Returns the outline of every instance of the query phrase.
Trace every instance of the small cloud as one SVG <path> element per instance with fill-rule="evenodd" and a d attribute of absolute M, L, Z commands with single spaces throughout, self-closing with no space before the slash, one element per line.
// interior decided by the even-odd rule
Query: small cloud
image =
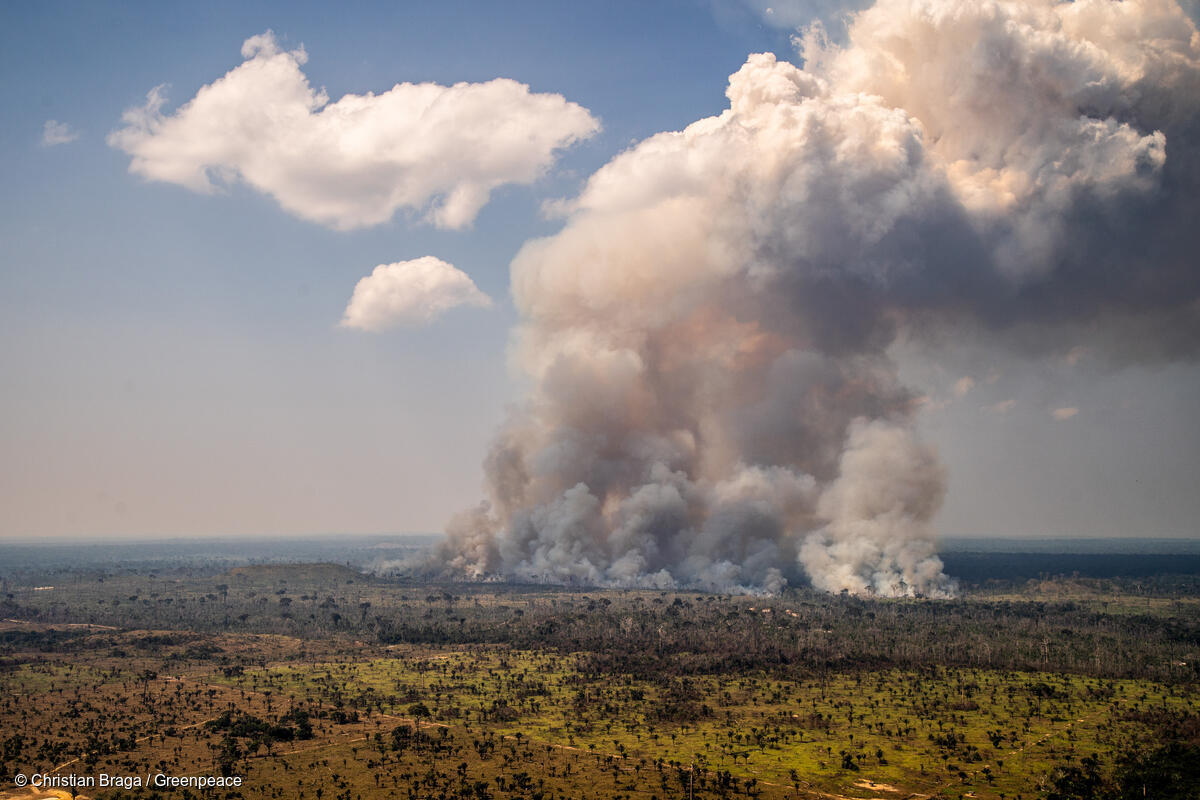
<path fill-rule="evenodd" d="M 41 141 L 41 146 L 48 147 L 69 143 L 78 139 L 80 135 L 78 131 L 72 130 L 68 124 L 54 120 L 48 120 L 44 123 Z"/>
<path fill-rule="evenodd" d="M 1064 362 L 1070 366 L 1074 366 L 1087 354 L 1088 350 L 1086 347 L 1080 346 L 1074 346 L 1063 358 Z"/>
<path fill-rule="evenodd" d="M 913 399 L 913 409 L 921 409 L 930 412 L 942 410 L 947 405 L 946 401 L 937 399 L 930 395 L 924 394 Z"/>
<path fill-rule="evenodd" d="M 984 407 L 984 410 L 998 414 L 1006 414 L 1015 406 L 1016 400 L 1011 398 Z"/>
<path fill-rule="evenodd" d="M 985 379 L 986 383 L 993 385 L 999 380 L 1002 374 L 1000 370 L 994 368 L 990 370 Z"/>
<path fill-rule="evenodd" d="M 975 380 L 969 376 L 964 376 L 954 383 L 953 392 L 956 397 L 962 398 L 972 390 L 976 384 Z"/>
<path fill-rule="evenodd" d="M 540 212 L 543 219 L 552 220 L 565 219 L 578 208 L 577 200 L 569 198 L 548 198 L 540 203 Z"/>
<path fill-rule="evenodd" d="M 413 326 L 426 324 L 452 308 L 462 305 L 490 307 L 493 301 L 477 288 L 470 277 L 450 264 L 431 255 L 412 260 L 378 265 L 371 274 L 358 282 L 340 323 L 342 327 L 375 332 L 402 325 Z"/>
<path fill-rule="evenodd" d="M 1068 353 L 1061 358 L 1070 367 L 1074 367 L 1087 353 L 1087 348 L 1081 345 L 1077 345 L 1066 352 Z"/>
<path fill-rule="evenodd" d="M 1080 410 L 1076 407 L 1062 407 L 1054 409 L 1051 413 L 1054 419 L 1059 421 L 1071 419 L 1077 415 Z"/>

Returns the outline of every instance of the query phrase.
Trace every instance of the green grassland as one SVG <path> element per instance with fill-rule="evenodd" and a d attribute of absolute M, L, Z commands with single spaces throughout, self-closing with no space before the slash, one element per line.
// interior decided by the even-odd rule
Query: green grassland
<path fill-rule="evenodd" d="M 1136 714 L 1154 711 L 1196 712 L 1194 694 L 1147 682 L 1032 673 L 1000 673 L 981 670 L 880 671 L 801 680 L 778 680 L 762 675 L 688 677 L 653 683 L 627 676 L 589 676 L 576 669 L 573 658 L 526 652 L 451 653 L 249 671 L 227 681 L 235 687 L 287 697 L 296 704 L 329 703 L 389 717 L 408 717 L 418 703 L 430 712 L 428 722 L 466 733 L 512 739 L 634 763 L 677 762 L 712 774 L 727 772 L 741 781 L 861 795 L 863 782 L 901 786 L 910 792 L 951 796 L 972 792 L 982 798 L 1025 795 L 1056 767 L 1092 753 L 1108 752 L 1144 734 Z"/>
<path fill-rule="evenodd" d="M 1067 771 L 1093 763 L 1106 780 L 1169 739 L 1194 749 L 1200 741 L 1197 683 L 1200 629 L 1194 598 L 1062 579 L 935 602 L 872 600 L 795 590 L 777 598 L 453 584 L 434 586 L 388 582 L 330 564 L 242 568 L 225 573 L 76 575 L 47 589 L 10 591 L 0 621 L 0 773 L 94 773 L 244 776 L 243 787 L 199 794 L 188 790 L 84 790 L 80 798 L 478 798 L 869 798 L 1052 798 Z M 5 782 L 0 798 L 29 798 Z"/>

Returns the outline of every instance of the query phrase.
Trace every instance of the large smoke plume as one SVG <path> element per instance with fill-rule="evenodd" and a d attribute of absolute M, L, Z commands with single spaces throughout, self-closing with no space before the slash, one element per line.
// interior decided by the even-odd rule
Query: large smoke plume
<path fill-rule="evenodd" d="M 901 383 L 889 348 L 901 337 L 918 342 L 951 332 L 1053 350 L 1085 333 L 1093 347 L 1119 358 L 1191 356 L 1200 338 L 1197 202 L 1200 89 L 1200 35 L 1175 3 L 1164 0 L 980 2 L 956 0 L 884 0 L 850 20 L 846 45 L 831 45 L 816 26 L 799 39 L 804 68 L 756 54 L 729 80 L 727 111 L 682 130 L 655 135 L 611 160 L 564 209 L 566 221 L 559 234 L 527 243 L 512 263 L 513 295 L 523 319 L 513 341 L 514 360 L 532 380 L 531 396 L 500 432 L 486 460 L 489 500 L 452 520 L 440 559 L 459 573 L 562 582 L 774 590 L 805 575 L 819 589 L 897 596 L 951 592 L 930 533 L 947 482 L 936 455 L 914 436 L 915 395 Z"/>

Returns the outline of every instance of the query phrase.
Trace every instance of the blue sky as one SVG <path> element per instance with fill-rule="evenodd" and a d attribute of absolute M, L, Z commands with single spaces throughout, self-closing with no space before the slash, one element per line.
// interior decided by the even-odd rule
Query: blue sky
<path fill-rule="evenodd" d="M 479 459 L 511 393 L 503 348 L 514 316 L 507 299 L 507 262 L 525 238 L 554 228 L 537 211 L 542 199 L 570 195 L 585 176 L 631 141 L 720 109 L 726 77 L 751 50 L 787 46 L 787 36 L 738 11 L 718 16 L 693 3 L 588 6 L 549 2 L 524 4 L 182 4 L 19 3 L 5 5 L 0 40 L 0 99 L 5 107 L 0 280 L 0 358 L 8 388 L 3 402 L 5 535 L 428 530 L 479 490 Z M 288 47 L 304 44 L 310 80 L 336 98 L 348 92 L 385 91 L 400 81 L 449 83 L 510 77 L 583 104 L 603 120 L 604 133 L 572 150 L 535 187 L 504 187 L 468 231 L 439 231 L 400 216 L 390 224 L 346 234 L 297 220 L 245 186 L 211 197 L 128 175 L 129 157 L 104 143 L 126 108 L 140 104 L 151 88 L 166 83 L 171 107 L 238 64 L 242 40 L 268 29 Z M 433 253 L 461 267 L 499 304 L 491 313 L 462 312 L 425 329 L 378 337 L 334 329 L 355 282 L 376 265 Z M 67 124 L 80 138 L 63 146 L 41 147 L 42 125 L 51 118 Z"/>
<path fill-rule="evenodd" d="M 432 531 L 481 495 L 480 458 L 523 382 L 506 365 L 507 341 L 517 316 L 509 297 L 509 262 L 524 242 L 562 227 L 540 211 L 543 201 L 576 195 L 586 177 L 634 142 L 724 110 L 726 81 L 754 51 L 796 60 L 788 27 L 770 23 L 751 4 L 677 1 L 657 3 L 216 3 L 196 4 L 20 2 L 0 8 L 0 151 L 5 176 L 0 199 L 0 538 Z M 239 184 L 211 196 L 129 174 L 130 156 L 105 142 L 125 112 L 165 83 L 168 113 L 240 63 L 242 41 L 270 29 L 285 50 L 304 45 L 308 80 L 335 100 L 348 93 L 385 92 L 398 82 L 482 82 L 505 76 L 586 107 L 604 126 L 599 134 L 562 150 L 546 174 L 530 185 L 502 185 L 465 230 L 440 229 L 403 210 L 386 224 L 350 231 L 333 230 L 286 213 L 272 198 Z M 922 431 L 938 445 L 952 477 L 939 531 L 967 535 L 1194 535 L 1198 504 L 1192 492 L 1200 440 L 1190 415 L 1200 402 L 1200 378 L 1193 365 L 1112 370 L 1087 363 L 1069 372 L 998 358 L 996 381 L 978 379 L 960 403 L 922 415 Z M 496 302 L 492 309 L 457 308 L 426 326 L 367 333 L 337 327 L 355 284 L 376 266 L 427 255 L 450 261 Z M 923 354 L 905 361 L 914 382 L 947 397 L 961 375 L 989 370 Z M 52 147 L 41 143 L 46 121 L 65 123 L 78 138 Z M 1074 419 L 1054 419 L 1054 408 L 1078 408 Z"/>

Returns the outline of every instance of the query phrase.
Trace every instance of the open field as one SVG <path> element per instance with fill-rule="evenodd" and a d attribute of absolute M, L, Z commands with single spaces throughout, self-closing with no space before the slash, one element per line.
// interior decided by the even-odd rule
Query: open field
<path fill-rule="evenodd" d="M 257 798 L 458 797 L 496 798 L 841 797 L 1033 798 L 1050 796 L 1069 768 L 1081 769 L 1094 753 L 1102 777 L 1171 736 L 1190 747 L 1200 728 L 1196 683 L 1200 630 L 1194 597 L 1127 593 L 1120 586 L 1058 578 L 993 591 L 978 588 L 956 602 L 875 601 L 791 591 L 775 598 L 469 585 L 416 586 L 373 578 L 333 565 L 243 567 L 211 574 L 77 574 L 42 588 L 10 586 L 0 624 L 4 774 L 108 775 L 236 775 L 244 785 L 204 796 Z M 79 797 L 189 797 L 199 789 L 79 787 Z M 7 782 L 5 799 L 31 797 Z"/>

